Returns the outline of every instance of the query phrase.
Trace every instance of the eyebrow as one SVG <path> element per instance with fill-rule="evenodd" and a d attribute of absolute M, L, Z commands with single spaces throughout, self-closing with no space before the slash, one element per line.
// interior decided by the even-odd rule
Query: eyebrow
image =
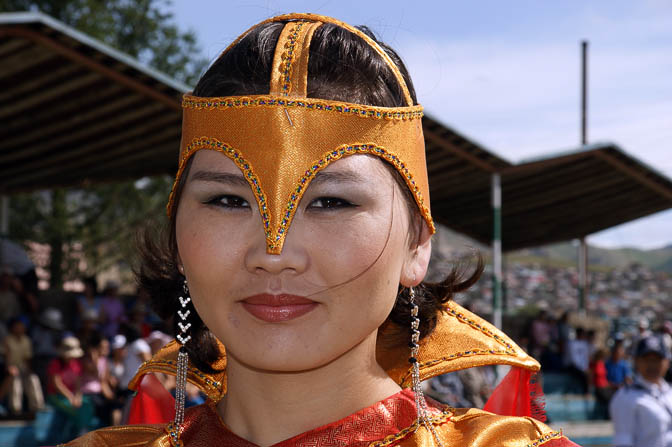
<path fill-rule="evenodd" d="M 242 174 L 237 174 L 209 171 L 200 170 L 195 172 L 190 176 L 190 180 L 193 181 L 216 182 L 234 186 L 248 186 L 248 183 Z"/>
<path fill-rule="evenodd" d="M 366 177 L 355 171 L 321 171 L 316 174 L 311 183 L 313 185 L 318 184 L 316 185 L 327 183 L 362 183 L 366 181 Z"/>
<path fill-rule="evenodd" d="M 200 170 L 193 173 L 190 177 L 191 181 L 216 182 L 236 186 L 248 186 L 248 182 L 242 174 L 237 174 Z M 318 185 L 328 183 L 342 184 L 343 183 L 361 183 L 365 181 L 365 177 L 359 173 L 354 171 L 319 171 L 314 177 L 311 183 Z"/>

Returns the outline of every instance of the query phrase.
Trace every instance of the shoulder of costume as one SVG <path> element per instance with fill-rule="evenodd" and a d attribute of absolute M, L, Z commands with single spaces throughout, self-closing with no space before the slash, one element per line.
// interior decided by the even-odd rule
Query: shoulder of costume
<path fill-rule="evenodd" d="M 435 330 L 427 337 L 421 340 L 418 359 L 422 381 L 446 373 L 473 367 L 499 364 L 512 366 L 535 372 L 541 367 L 538 362 L 522 350 L 510 337 L 482 318 L 451 301 L 447 303 L 439 316 Z M 187 380 L 197 386 L 211 399 L 217 401 L 226 391 L 226 355 L 224 346 L 220 343 L 220 357 L 212 366 L 217 373 L 205 373 L 189 365 Z M 411 368 L 408 362 L 409 350 L 406 346 L 396 347 L 386 347 L 379 343 L 377 350 L 377 359 L 379 363 L 393 379 L 403 387 L 411 387 Z M 129 385 L 132 390 L 136 390 L 142 377 L 148 373 L 162 373 L 175 375 L 179 345 L 173 340 L 154 355 L 152 359 L 142 365 Z"/>
<path fill-rule="evenodd" d="M 461 437 L 461 444 L 466 445 L 486 445 L 490 447 L 517 445 L 523 446 L 568 447 L 579 447 L 563 435 L 561 431 L 557 431 L 533 418 L 529 417 L 501 416 L 477 409 L 454 409 L 448 423 L 436 427 L 439 435 L 447 440 L 454 439 L 454 432 L 459 432 Z M 432 436 L 426 432 L 425 436 Z"/>
<path fill-rule="evenodd" d="M 490 447 L 507 446 L 534 447 L 579 447 L 560 432 L 530 417 L 501 416 L 478 409 L 465 409 L 445 408 L 442 414 L 429 418 L 434 430 L 439 439 L 447 445 L 454 445 L 459 438 L 459 445 L 482 445 Z M 401 430 L 395 434 L 370 444 L 370 447 L 389 447 L 393 446 L 408 447 L 434 445 L 433 433 L 421 427 L 417 428 L 417 419 L 412 425 Z"/>
<path fill-rule="evenodd" d="M 66 447 L 99 447 L 103 446 L 126 447 L 167 447 L 171 445 L 166 431 L 166 424 L 154 424 L 152 425 L 133 425 L 106 427 L 88 433 L 64 445 Z"/>

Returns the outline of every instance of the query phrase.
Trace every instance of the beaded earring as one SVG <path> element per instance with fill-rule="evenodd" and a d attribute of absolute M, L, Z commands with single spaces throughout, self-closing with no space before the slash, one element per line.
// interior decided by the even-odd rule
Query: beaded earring
<path fill-rule="evenodd" d="M 184 415 L 186 391 L 186 383 L 188 364 L 188 354 L 185 346 L 192 338 L 189 332 L 192 324 L 187 321 L 192 311 L 187 307 L 191 301 L 186 277 L 183 284 L 183 292 L 184 296 L 179 297 L 180 306 L 177 311 L 179 333 L 177 334 L 176 338 L 180 346 L 178 354 L 176 376 L 175 416 L 174 424 L 179 428 L 184 423 Z"/>
<path fill-rule="evenodd" d="M 429 412 L 421 385 L 418 360 L 420 333 L 419 329 L 420 321 L 418 317 L 419 312 L 419 308 L 415 301 L 415 292 L 412 286 L 409 289 L 409 301 L 411 321 L 411 355 L 408 362 L 412 364 L 412 386 L 414 393 L 418 419 L 418 424 L 416 430 L 422 425 L 430 432 L 439 447 L 444 447 L 429 417 Z"/>

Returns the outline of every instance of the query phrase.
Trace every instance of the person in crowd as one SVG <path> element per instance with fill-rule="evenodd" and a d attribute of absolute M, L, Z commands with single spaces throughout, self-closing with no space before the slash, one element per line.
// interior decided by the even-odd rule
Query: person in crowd
<path fill-rule="evenodd" d="M 463 385 L 463 396 L 466 401 L 469 402 L 469 407 L 480 408 L 484 408 L 485 404 L 490 396 L 492 389 L 485 372 L 484 367 L 473 367 L 457 371 L 457 374 Z"/>
<path fill-rule="evenodd" d="M 126 354 L 124 358 L 123 375 L 119 382 L 119 387 L 129 396 L 133 394 L 131 390 L 128 389 L 128 385 L 140 366 L 151 358 L 152 354 L 150 345 L 140 335 L 134 326 L 126 325 L 122 325 L 122 331 L 126 339 Z"/>
<path fill-rule="evenodd" d="M 113 423 L 112 412 L 114 408 L 115 400 L 115 395 L 110 385 L 109 376 L 109 360 L 110 348 L 109 341 L 98 333 L 93 333 L 88 341 L 86 350 L 82 360 L 82 372 L 81 385 L 80 389 L 83 395 L 89 398 L 94 407 L 96 415 L 101 423 L 106 426 Z"/>
<path fill-rule="evenodd" d="M 618 390 L 611 401 L 609 408 L 614 427 L 614 435 L 612 441 L 613 447 L 672 447 L 672 387 L 662 379 L 669 366 L 670 362 L 670 353 L 660 336 L 650 335 L 639 340 L 635 352 L 635 365 L 636 375 L 632 384 L 625 386 Z"/>
<path fill-rule="evenodd" d="M 608 405 L 614 392 L 607 378 L 607 370 L 605 365 L 605 361 L 607 354 L 605 350 L 599 348 L 595 350 L 590 363 L 590 381 L 596 401 L 594 412 L 594 419 L 609 419 L 608 409 Z"/>
<path fill-rule="evenodd" d="M 9 407 L 13 414 L 17 415 L 23 413 L 23 406 L 24 392 L 27 399 L 29 412 L 34 413 L 44 407 L 44 399 L 42 389 L 38 376 L 32 370 L 31 363 L 33 356 L 33 348 L 31 339 L 26 334 L 26 323 L 19 317 L 9 320 L 9 333 L 2 342 L 6 359 L 6 366 L 11 385 L 11 391 Z"/>
<path fill-rule="evenodd" d="M 468 407 L 472 404 L 464 398 L 464 386 L 456 371 L 440 375 L 425 382 L 425 392 L 431 397 L 441 402 L 454 407 Z"/>
<path fill-rule="evenodd" d="M 118 294 L 119 284 L 115 281 L 107 281 L 103 292 L 101 308 L 102 306 L 102 333 L 106 338 L 110 339 L 118 334 L 120 324 L 126 320 L 126 318 L 124 306 Z"/>
<path fill-rule="evenodd" d="M 48 383 L 47 368 L 53 359 L 59 356 L 59 347 L 64 329 L 63 318 L 61 311 L 52 307 L 44 309 L 31 328 L 30 335 L 33 342 L 34 360 L 33 358 L 34 369 L 39 378 L 45 392 Z"/>
<path fill-rule="evenodd" d="M 633 336 L 631 340 L 630 349 L 630 356 L 635 357 L 638 344 L 641 339 L 646 338 L 654 334 L 649 328 L 650 324 L 649 320 L 645 317 L 641 317 L 637 322 L 637 327 L 636 332 Z"/>
<path fill-rule="evenodd" d="M 117 334 L 112 340 L 110 345 L 112 354 L 109 364 L 109 373 L 108 378 L 111 388 L 114 393 L 114 402 L 111 417 L 111 425 L 121 425 L 123 417 L 123 410 L 126 406 L 129 394 L 129 390 L 120 386 L 122 380 L 124 376 L 125 364 L 125 360 L 127 355 L 126 344 L 126 337 L 121 334 Z"/>
<path fill-rule="evenodd" d="M 100 334 L 100 322 L 101 314 L 92 308 L 84 310 L 84 313 L 80 315 L 80 326 L 76 333 L 76 337 L 82 342 L 82 349 L 87 350 L 89 349 L 88 342 Z"/>
<path fill-rule="evenodd" d="M 607 379 L 611 387 L 615 390 L 623 386 L 632 382 L 632 370 L 629 363 L 625 357 L 625 349 L 623 340 L 615 340 L 611 350 L 611 354 L 609 358 L 605 363 L 605 367 L 607 372 Z"/>
<path fill-rule="evenodd" d="M 110 381 L 113 388 L 117 391 L 119 390 L 122 379 L 124 376 L 124 370 L 125 360 L 127 353 L 126 347 L 127 341 L 125 336 L 121 334 L 117 334 L 112 340 L 111 344 L 112 356 L 110 364 Z"/>
<path fill-rule="evenodd" d="M 569 322 L 570 314 L 569 310 L 562 313 L 557 325 L 558 339 L 558 350 L 562 367 L 564 368 L 568 367 L 570 363 L 568 349 L 569 344 L 571 337 L 572 328 Z"/>
<path fill-rule="evenodd" d="M 575 378 L 581 392 L 584 394 L 588 394 L 589 382 L 590 346 L 587 339 L 587 334 L 584 328 L 578 327 L 575 332 L 575 338 L 570 340 L 568 347 L 569 360 L 570 360 L 568 371 Z"/>
<path fill-rule="evenodd" d="M 89 430 L 94 416 L 94 407 L 89 397 L 84 395 L 81 390 L 83 370 L 81 359 L 84 355 L 80 342 L 75 336 L 67 336 L 62 339 L 59 351 L 59 356 L 52 361 L 48 368 L 49 380 L 47 402 L 66 417 L 67 425 L 64 429 L 75 435 Z"/>
<path fill-rule="evenodd" d="M 94 329 L 99 329 L 102 316 L 102 302 L 97 292 L 97 283 L 95 277 L 88 277 L 83 280 L 84 285 L 84 289 L 83 293 L 77 297 L 78 323 L 78 328 L 81 328 L 85 319 L 92 320 L 94 321 Z"/>
<path fill-rule="evenodd" d="M 541 358 L 544 351 L 548 348 L 552 338 L 551 327 L 548 314 L 546 310 L 541 310 L 532 322 L 530 330 L 531 332 L 531 355 L 536 358 Z"/>
<path fill-rule="evenodd" d="M 22 309 L 18 291 L 20 287 L 20 281 L 15 277 L 11 268 L 3 264 L 0 268 L 0 304 L 0 321 L 3 326 L 9 321 L 21 315 Z"/>

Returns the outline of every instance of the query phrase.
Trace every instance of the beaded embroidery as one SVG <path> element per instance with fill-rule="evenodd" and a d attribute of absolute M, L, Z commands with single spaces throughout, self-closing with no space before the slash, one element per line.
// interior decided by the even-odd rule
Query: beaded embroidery
<path fill-rule="evenodd" d="M 183 447 L 183 444 L 180 439 L 178 426 L 171 422 L 166 426 L 166 432 L 168 433 L 171 444 L 174 447 Z"/>
<path fill-rule="evenodd" d="M 533 442 L 527 445 L 526 447 L 536 447 L 540 446 L 549 441 L 552 439 L 563 437 L 562 432 L 556 431 L 549 433 L 545 435 Z"/>
<path fill-rule="evenodd" d="M 306 98 L 296 99 L 289 99 L 268 95 L 249 97 L 240 96 L 234 97 L 210 98 L 201 98 L 188 95 L 183 95 L 182 108 L 199 109 L 211 109 L 253 107 L 265 107 L 304 108 L 308 110 L 327 111 L 338 113 L 343 113 L 364 118 L 369 118 L 395 120 L 407 120 L 420 119 L 424 116 L 422 106 L 404 107 L 404 111 L 382 107 L 369 106 L 340 102 Z"/>
<path fill-rule="evenodd" d="M 277 231 L 275 239 L 276 243 L 284 239 L 287 228 L 291 221 L 295 213 L 297 205 L 304 193 L 311 178 L 330 163 L 345 156 L 356 154 L 366 154 L 375 155 L 391 163 L 402 175 L 409 188 L 413 193 L 421 212 L 432 232 L 434 231 L 434 225 L 431 218 L 430 210 L 424 204 L 424 200 L 421 193 L 416 185 L 412 175 L 403 162 L 395 155 L 387 151 L 383 148 L 372 144 L 366 144 L 364 145 L 346 145 L 325 154 L 313 163 L 311 168 L 305 171 L 304 175 L 299 180 L 298 185 L 292 194 L 283 214 L 283 219 Z"/>
<path fill-rule="evenodd" d="M 415 420 L 411 425 L 392 435 L 388 436 L 382 440 L 371 443 L 368 447 L 383 447 L 388 446 L 396 442 L 405 437 L 409 434 L 415 432 L 421 423 L 419 420 Z M 451 407 L 446 406 L 440 414 L 429 418 L 431 423 L 434 425 L 439 425 L 449 421 L 454 409 Z"/>
<path fill-rule="evenodd" d="M 219 151 L 228 157 L 240 168 L 249 184 L 257 201 L 261 215 L 267 240 L 271 242 L 270 221 L 269 212 L 267 208 L 266 199 L 257 176 L 250 165 L 240 154 L 240 153 L 228 145 L 214 138 L 203 137 L 192 141 L 184 152 L 180 164 L 180 168 L 175 179 L 179 179 L 186 165 L 185 160 L 201 149 L 206 149 Z M 169 208 L 173 204 L 175 187 L 173 186 L 169 199 Z"/>
<path fill-rule="evenodd" d="M 506 347 L 508 351 L 513 352 L 514 349 L 512 345 L 504 340 L 498 335 L 494 333 L 489 329 L 468 318 L 468 317 L 463 314 L 456 311 L 450 307 L 446 307 L 444 310 L 455 317 L 462 322 L 467 324 L 479 330 L 494 339 L 499 343 Z"/>
<path fill-rule="evenodd" d="M 288 96 L 291 89 L 291 75 L 294 49 L 299 32 L 306 22 L 298 22 L 292 33 L 288 38 L 287 47 L 286 51 L 281 56 L 284 63 L 279 67 L 283 75 L 283 84 L 282 88 L 284 96 Z"/>
<path fill-rule="evenodd" d="M 266 198 L 259 180 L 250 164 L 234 149 L 228 145 L 214 138 L 202 137 L 191 142 L 183 153 L 180 170 L 175 178 L 180 178 L 183 170 L 186 166 L 185 160 L 192 156 L 196 151 L 203 149 L 219 151 L 234 161 L 241 170 L 251 187 L 257 201 L 263 222 L 268 248 L 273 251 L 282 246 L 289 226 L 297 209 L 297 205 L 306 189 L 312 177 L 330 163 L 345 156 L 356 154 L 368 154 L 377 156 L 391 163 L 402 175 L 409 188 L 413 193 L 420 210 L 431 231 L 435 231 L 429 208 L 424 204 L 424 200 L 412 175 L 402 160 L 394 154 L 374 144 L 348 145 L 342 146 L 325 154 L 313 163 L 311 168 L 305 171 L 304 175 L 297 181 L 297 186 L 291 195 L 283 212 L 280 224 L 273 235 L 270 226 L 270 212 L 267 206 Z M 174 186 L 169 199 L 169 209 L 173 204 L 175 187 Z"/>

